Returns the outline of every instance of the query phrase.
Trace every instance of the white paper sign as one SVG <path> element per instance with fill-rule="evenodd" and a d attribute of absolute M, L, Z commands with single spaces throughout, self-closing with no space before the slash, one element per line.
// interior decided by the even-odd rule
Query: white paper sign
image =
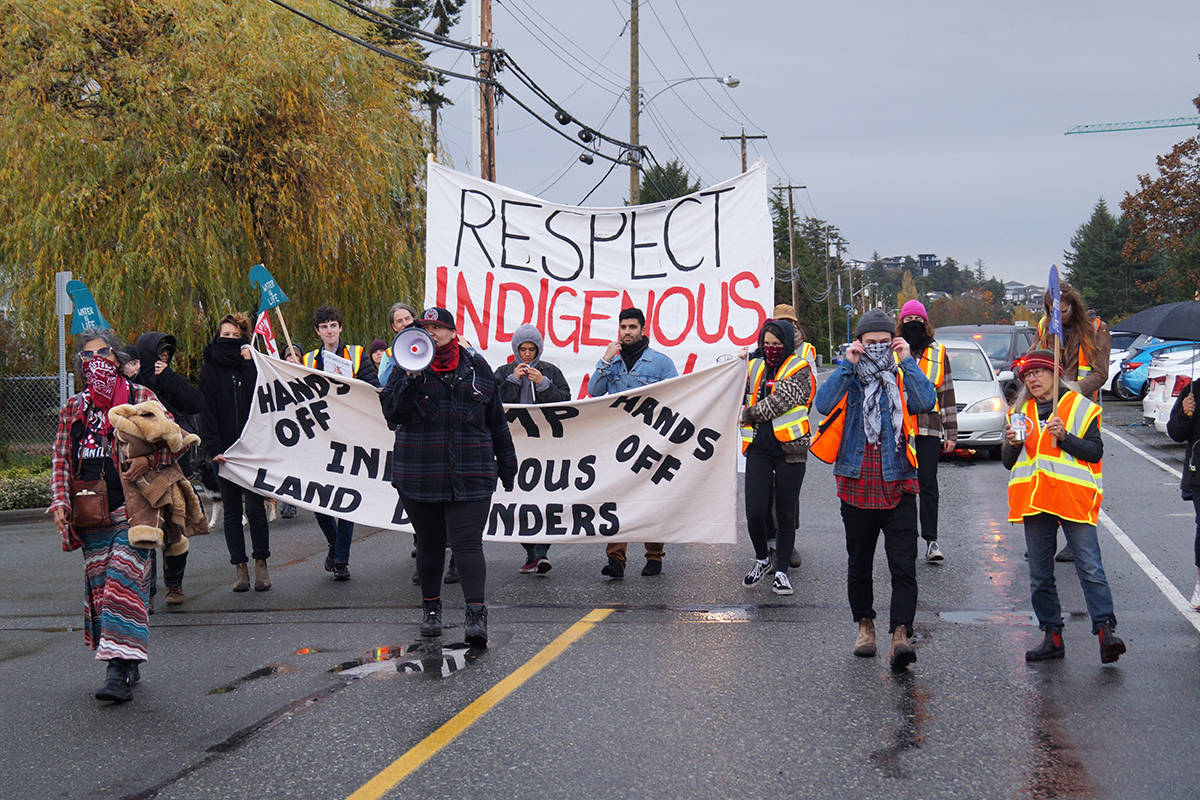
<path fill-rule="evenodd" d="M 347 378 L 354 378 L 354 372 L 353 362 L 331 351 L 326 350 L 321 353 L 323 372 Z"/>

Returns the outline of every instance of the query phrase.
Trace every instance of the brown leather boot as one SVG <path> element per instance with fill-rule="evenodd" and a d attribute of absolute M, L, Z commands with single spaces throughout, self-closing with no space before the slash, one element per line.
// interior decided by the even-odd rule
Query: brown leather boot
<path fill-rule="evenodd" d="M 255 591 L 259 592 L 269 590 L 271 585 L 267 564 L 265 559 L 255 559 L 254 584 Z"/>
<path fill-rule="evenodd" d="M 860 619 L 858 625 L 859 625 L 858 634 L 854 643 L 853 654 L 860 657 L 874 657 L 876 654 L 876 634 L 873 620 L 869 618 Z"/>
<path fill-rule="evenodd" d="M 891 668 L 895 671 L 904 671 L 908 665 L 916 661 L 916 654 L 908 639 L 907 630 L 904 626 L 898 626 L 892 634 L 892 647 L 890 657 Z"/>
<path fill-rule="evenodd" d="M 246 563 L 236 564 L 236 579 L 231 591 L 238 592 L 245 592 L 249 590 L 249 577 L 248 568 Z"/>

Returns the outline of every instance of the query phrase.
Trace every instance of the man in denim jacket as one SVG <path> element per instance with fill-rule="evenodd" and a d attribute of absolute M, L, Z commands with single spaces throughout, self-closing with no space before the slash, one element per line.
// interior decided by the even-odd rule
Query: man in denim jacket
<path fill-rule="evenodd" d="M 882 531 L 892 586 L 889 630 L 892 634 L 891 666 L 903 671 L 917 657 L 909 642 L 916 605 L 917 512 L 915 499 L 919 489 L 916 470 L 908 459 L 908 436 L 915 436 L 915 421 L 905 416 L 930 411 L 936 402 L 936 389 L 915 363 L 906 340 L 895 336 L 895 324 L 881 309 L 869 310 L 858 323 L 855 340 L 847 350 L 845 359 L 816 392 L 814 407 L 823 415 L 830 415 L 845 397 L 834 471 L 846 535 L 848 558 L 847 590 L 854 621 L 860 626 L 853 653 L 867 658 L 875 655 L 872 563 L 879 535 Z"/>
<path fill-rule="evenodd" d="M 648 348 L 649 342 L 644 333 L 645 317 L 640 309 L 629 307 L 619 313 L 619 339 L 610 343 L 589 379 L 588 390 L 592 397 L 616 394 L 678 376 L 675 365 L 667 355 Z M 611 543 L 606 547 L 607 563 L 602 569 L 602 575 L 614 579 L 623 579 L 626 560 L 626 542 Z M 647 542 L 645 546 L 646 563 L 642 571 L 643 576 L 661 575 L 664 544 Z"/>

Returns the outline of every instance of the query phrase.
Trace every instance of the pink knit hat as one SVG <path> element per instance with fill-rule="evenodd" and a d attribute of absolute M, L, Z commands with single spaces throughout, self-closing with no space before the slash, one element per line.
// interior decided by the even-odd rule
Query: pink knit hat
<path fill-rule="evenodd" d="M 906 317 L 912 315 L 918 316 L 928 322 L 928 314 L 923 304 L 914 299 L 906 302 L 901 309 L 898 319 L 902 320 Z"/>

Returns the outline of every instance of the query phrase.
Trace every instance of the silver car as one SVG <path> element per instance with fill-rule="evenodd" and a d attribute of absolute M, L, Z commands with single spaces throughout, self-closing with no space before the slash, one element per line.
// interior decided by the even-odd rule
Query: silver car
<path fill-rule="evenodd" d="M 977 344 L 953 341 L 944 343 L 949 360 L 955 395 L 958 427 L 957 448 L 987 450 L 993 458 L 998 458 L 1004 439 L 1007 406 L 1001 384 L 1015 378 L 1009 369 L 996 374 L 989 359 Z"/>

